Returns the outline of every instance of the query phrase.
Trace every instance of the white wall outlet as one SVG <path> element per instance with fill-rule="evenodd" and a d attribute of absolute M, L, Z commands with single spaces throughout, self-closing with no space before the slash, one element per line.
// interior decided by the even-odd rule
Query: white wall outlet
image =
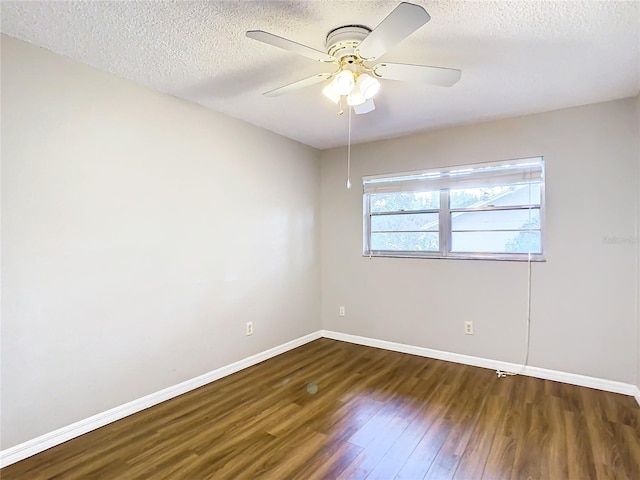
<path fill-rule="evenodd" d="M 465 321 L 464 324 L 464 333 L 467 335 L 473 335 L 473 322 L 471 321 Z"/>
<path fill-rule="evenodd" d="M 246 325 L 246 335 L 249 336 L 253 334 L 253 322 L 247 322 Z"/>
<path fill-rule="evenodd" d="M 339 316 L 344 317 L 345 315 L 345 308 L 344 306 L 340 306 L 339 309 Z"/>

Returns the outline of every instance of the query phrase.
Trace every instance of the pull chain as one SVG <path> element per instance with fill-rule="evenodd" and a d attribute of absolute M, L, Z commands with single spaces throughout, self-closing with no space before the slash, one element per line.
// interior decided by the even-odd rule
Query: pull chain
<path fill-rule="evenodd" d="M 351 164 L 351 126 L 352 112 L 352 108 L 353 107 L 349 106 L 348 123 L 348 139 L 347 162 L 347 180 L 346 184 L 347 190 L 351 188 L 350 174 Z"/>

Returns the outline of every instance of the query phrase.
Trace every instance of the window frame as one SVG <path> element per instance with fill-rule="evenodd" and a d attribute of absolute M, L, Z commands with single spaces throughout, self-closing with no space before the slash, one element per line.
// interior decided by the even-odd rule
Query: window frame
<path fill-rule="evenodd" d="M 440 191 L 439 209 L 390 212 L 382 212 L 382 214 L 423 213 L 438 213 L 438 229 L 439 251 L 407 251 L 371 250 L 371 218 L 376 214 L 371 212 L 371 196 L 375 193 L 365 193 L 364 184 L 367 178 L 391 178 L 414 174 L 420 174 L 429 175 L 433 172 L 439 172 L 444 170 L 489 167 L 503 164 L 508 161 L 486 162 L 437 168 L 416 172 L 399 172 L 386 175 L 377 175 L 369 177 L 363 177 L 363 257 L 370 257 L 453 259 L 512 261 L 530 261 L 545 262 L 545 162 L 543 156 L 510 160 L 510 162 L 522 162 L 528 160 L 539 160 L 541 165 L 540 194 L 540 203 L 508 206 L 485 206 L 473 208 L 450 208 L 450 188 L 446 187 L 435 190 L 414 190 L 418 191 Z M 506 211 L 522 210 L 539 210 L 539 227 L 531 231 L 540 231 L 540 253 L 501 252 L 497 253 L 485 252 L 452 252 L 452 214 L 458 212 Z M 481 232 L 504 231 L 510 230 L 477 230 Z M 525 229 L 514 229 L 514 231 L 523 232 L 529 231 Z M 405 190 L 399 189 L 397 194 Z"/>

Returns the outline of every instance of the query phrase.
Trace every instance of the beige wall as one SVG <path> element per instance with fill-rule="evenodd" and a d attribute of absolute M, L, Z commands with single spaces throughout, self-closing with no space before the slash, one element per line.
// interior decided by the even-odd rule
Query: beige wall
<path fill-rule="evenodd" d="M 630 383 L 635 382 L 638 345 L 636 303 L 638 284 L 636 269 L 637 247 L 629 242 L 610 243 L 607 238 L 630 238 L 635 234 L 638 167 L 637 142 L 639 125 L 634 99 L 623 100 L 398 138 L 355 146 L 352 150 L 352 190 L 345 190 L 346 153 L 344 148 L 322 152 L 322 327 L 330 330 L 491 359 L 520 363 L 524 361 L 527 287 L 527 264 L 514 262 L 377 258 L 362 258 L 362 176 L 450 165 L 542 155 L 546 158 L 547 189 L 546 246 L 547 262 L 533 264 L 531 346 L 530 365 Z M 474 336 L 463 335 L 463 321 L 474 320 Z M 338 317 L 338 305 L 346 306 L 346 318 Z"/>
<path fill-rule="evenodd" d="M 319 155 L 318 151 L 258 128 L 150 90 L 7 37 L 2 37 L 2 449 L 320 329 L 319 244 Z M 245 321 L 254 321 L 255 335 L 244 336 Z"/>

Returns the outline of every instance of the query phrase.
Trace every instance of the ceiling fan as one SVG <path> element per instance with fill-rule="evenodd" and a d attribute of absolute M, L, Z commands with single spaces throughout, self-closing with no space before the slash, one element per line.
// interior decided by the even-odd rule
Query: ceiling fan
<path fill-rule="evenodd" d="M 306 87 L 330 80 L 323 89 L 323 94 L 336 104 L 346 95 L 347 103 L 358 114 L 368 113 L 376 108 L 373 99 L 380 89 L 379 79 L 385 79 L 412 82 L 417 82 L 450 87 L 461 78 L 461 71 L 457 69 L 430 66 L 383 62 L 371 65 L 372 62 L 429 21 L 431 17 L 422 6 L 404 2 L 399 4 L 374 30 L 362 25 L 346 25 L 331 30 L 326 37 L 326 53 L 285 38 L 260 30 L 251 30 L 246 32 L 247 37 L 284 49 L 326 64 L 335 66 L 336 70 L 329 73 L 320 73 L 264 93 L 268 97 L 279 96 Z"/>

